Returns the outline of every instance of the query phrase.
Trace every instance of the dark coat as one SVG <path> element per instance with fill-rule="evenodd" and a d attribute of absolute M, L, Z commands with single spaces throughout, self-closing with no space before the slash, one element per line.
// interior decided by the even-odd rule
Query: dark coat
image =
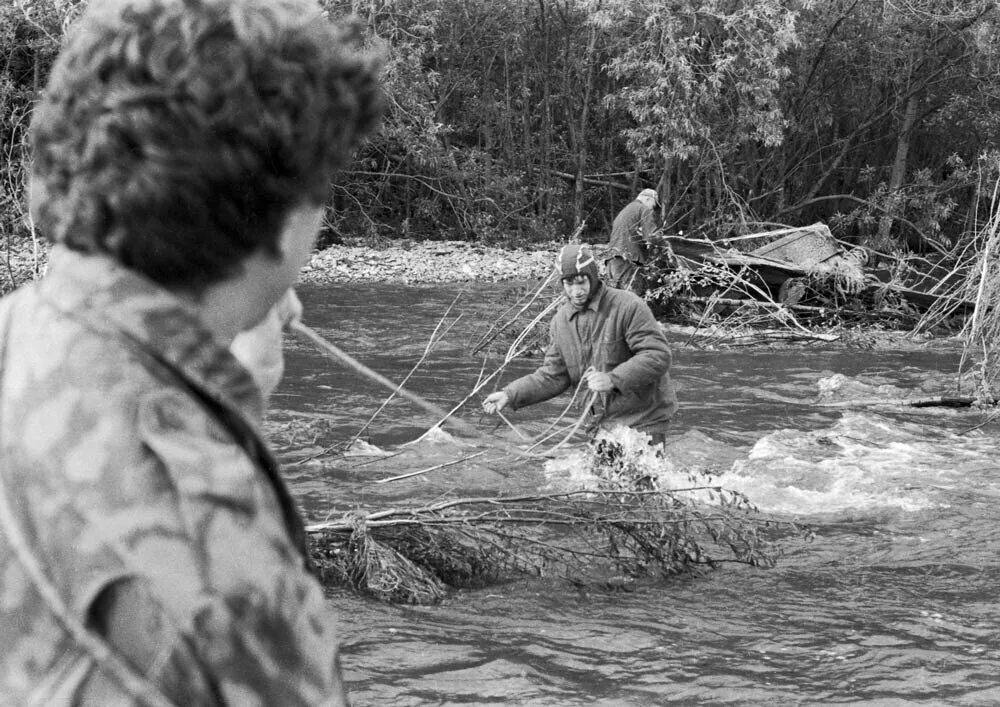
<path fill-rule="evenodd" d="M 669 346 L 661 327 L 644 301 L 632 292 L 602 286 L 584 310 L 579 311 L 567 302 L 555 314 L 550 325 L 550 341 L 542 365 L 534 372 L 516 380 L 505 387 L 510 407 L 516 409 L 544 401 L 578 385 L 586 369 L 591 366 L 610 374 L 615 389 L 598 397 L 593 410 L 595 420 L 601 427 L 610 428 L 620 424 L 652 433 L 664 432 L 678 405 L 669 374 L 672 358 Z"/>
<path fill-rule="evenodd" d="M 656 228 L 653 217 L 653 209 L 637 199 L 624 207 L 614 219 L 609 244 L 611 255 L 621 255 L 635 262 L 642 263 L 647 262 L 649 255 L 649 243 L 655 232 Z"/>

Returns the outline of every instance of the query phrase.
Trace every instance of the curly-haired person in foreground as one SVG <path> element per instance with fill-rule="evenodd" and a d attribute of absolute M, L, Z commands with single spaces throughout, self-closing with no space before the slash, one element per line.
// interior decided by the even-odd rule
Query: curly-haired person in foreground
<path fill-rule="evenodd" d="M 291 287 L 313 246 L 332 176 L 378 121 L 383 107 L 377 60 L 361 51 L 353 32 L 329 21 L 311 0 L 94 0 L 71 31 L 33 116 L 31 207 L 37 225 L 54 244 L 46 277 L 0 301 L 0 544 L 0 705 L 345 705 L 333 618 L 307 560 L 302 522 L 259 430 L 264 403 L 280 372 L 281 328 L 301 312 Z"/>

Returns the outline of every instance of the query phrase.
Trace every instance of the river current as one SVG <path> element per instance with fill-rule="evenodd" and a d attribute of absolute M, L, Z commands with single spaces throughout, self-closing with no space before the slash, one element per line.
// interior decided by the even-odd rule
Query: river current
<path fill-rule="evenodd" d="M 705 350 L 673 334 L 675 375 L 681 407 L 667 444 L 668 460 L 679 467 L 709 470 L 723 486 L 744 492 L 762 512 L 811 526 L 814 538 L 788 538 L 776 567 L 765 569 L 728 565 L 702 575 L 637 584 L 627 591 L 576 586 L 553 578 L 457 592 L 437 606 L 391 606 L 338 589 L 329 598 L 340 619 L 345 675 L 356 707 L 383 705 L 1000 705 L 1000 461 L 996 453 L 1000 425 L 971 409 L 818 405 L 822 391 L 838 385 L 866 401 L 953 394 L 960 364 L 960 349 L 948 342 L 896 350 L 866 350 L 837 343 Z M 388 391 L 334 364 L 305 341 L 288 341 L 286 378 L 273 400 L 267 428 L 281 431 L 286 478 L 311 523 L 335 510 L 414 504 L 441 497 L 533 491 L 552 483 L 563 466 L 497 455 L 385 484 L 376 481 L 466 456 L 474 446 L 460 435 L 422 436 L 437 420 L 405 400 L 390 401 L 361 436 L 365 443 L 394 457 L 344 456 L 329 447 L 352 438 L 386 399 Z M 459 288 L 351 284 L 301 287 L 306 323 L 381 374 L 399 382 L 417 362 Z M 483 364 L 469 346 L 499 312 L 506 285 L 480 285 L 462 293 L 448 319 L 460 317 L 407 382 L 407 387 L 448 410 L 475 386 Z M 563 399 L 512 413 L 510 421 L 528 432 L 538 432 L 563 409 Z M 496 426 L 473 406 L 459 413 L 486 433 Z M 537 366 L 538 358 L 515 361 L 502 383 Z"/>

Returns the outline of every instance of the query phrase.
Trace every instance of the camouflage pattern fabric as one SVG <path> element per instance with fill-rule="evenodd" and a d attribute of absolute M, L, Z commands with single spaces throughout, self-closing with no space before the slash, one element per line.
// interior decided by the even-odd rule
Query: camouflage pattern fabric
<path fill-rule="evenodd" d="M 306 567 L 301 522 L 257 429 L 262 413 L 262 397 L 247 371 L 204 329 L 191 307 L 164 290 L 107 259 L 53 249 L 48 276 L 0 301 L 0 476 L 14 524 L 72 616 L 100 632 L 121 623 L 151 659 L 141 667 L 168 698 L 182 705 L 340 705 L 346 703 L 338 662 L 336 629 L 321 587 Z M 136 704 L 136 700 L 72 638 L 36 589 L 5 535 L 0 537 L 0 705 Z M 108 617 L 99 613 L 110 596 L 137 611 Z"/>

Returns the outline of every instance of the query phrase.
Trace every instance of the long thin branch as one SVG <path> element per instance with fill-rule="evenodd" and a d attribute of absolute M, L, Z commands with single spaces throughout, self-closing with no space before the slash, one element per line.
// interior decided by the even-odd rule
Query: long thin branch
<path fill-rule="evenodd" d="M 483 455 L 488 450 L 484 450 L 474 454 L 458 459 L 436 465 L 420 470 L 382 479 L 377 480 L 373 483 L 381 484 L 400 480 L 424 474 L 441 469 L 456 465 L 473 459 Z"/>
<path fill-rule="evenodd" d="M 451 498 L 417 508 L 394 507 L 361 515 L 360 519 L 366 524 L 398 517 L 405 518 L 420 515 L 431 517 L 454 508 L 479 505 L 494 506 L 498 508 L 514 507 L 536 503 L 570 503 L 581 507 L 592 505 L 598 508 L 606 506 L 609 499 L 628 499 L 661 498 L 679 494 L 709 491 L 721 493 L 726 490 L 717 485 L 699 485 L 663 490 L 628 491 L 624 490 L 603 491 L 598 489 L 580 489 L 551 493 L 526 494 L 517 496 Z M 357 521 L 360 516 L 352 510 L 342 519 L 311 524 L 306 527 L 306 531 L 311 533 L 339 529 Z"/>
<path fill-rule="evenodd" d="M 593 391 L 587 400 L 586 400 L 580 415 L 561 440 L 555 445 L 548 450 L 547 454 L 551 455 L 577 433 L 577 432 L 590 412 L 592 406 L 595 401 L 598 394 Z M 529 447 L 529 451 L 533 450 L 545 440 L 540 440 Z"/>
<path fill-rule="evenodd" d="M 421 356 L 400 383 L 396 390 L 391 393 L 358 431 L 347 446 L 350 447 L 366 430 L 397 394 L 398 390 L 404 386 L 419 368 L 433 349 L 462 316 L 457 318 L 438 336 L 442 325 L 462 294 L 459 292 L 438 321 Z"/>
<path fill-rule="evenodd" d="M 294 321 L 290 326 L 292 330 L 306 338 L 335 361 L 351 369 L 416 404 L 425 410 L 446 419 L 450 418 L 455 426 L 478 437 L 482 436 L 477 429 L 460 418 L 452 415 L 439 406 L 406 389 L 368 367 L 327 340 L 310 327 L 299 321 Z"/>
<path fill-rule="evenodd" d="M 508 327 L 517 321 L 517 320 L 538 298 L 555 276 L 554 270 L 545 278 L 541 282 L 536 290 L 530 297 L 526 303 L 521 307 L 517 313 L 504 323 L 499 325 L 495 323 L 472 349 L 471 353 L 474 355 L 478 353 Z M 506 311 L 497 319 L 502 320 L 510 310 L 517 306 L 517 302 Z"/>
<path fill-rule="evenodd" d="M 337 362 L 355 371 L 407 399 L 440 418 L 439 425 L 450 419 L 453 424 L 467 434 L 485 441 L 492 446 L 496 446 L 500 443 L 494 438 L 489 437 L 470 424 L 454 414 L 466 401 L 468 397 L 450 411 L 446 410 L 399 385 L 366 366 L 321 336 L 311 328 L 299 321 L 295 321 L 290 326 L 292 330 L 304 336 L 321 350 Z M 514 455 L 532 459 L 540 459 L 542 456 L 522 451 L 512 446 L 502 445 L 505 451 Z"/>

